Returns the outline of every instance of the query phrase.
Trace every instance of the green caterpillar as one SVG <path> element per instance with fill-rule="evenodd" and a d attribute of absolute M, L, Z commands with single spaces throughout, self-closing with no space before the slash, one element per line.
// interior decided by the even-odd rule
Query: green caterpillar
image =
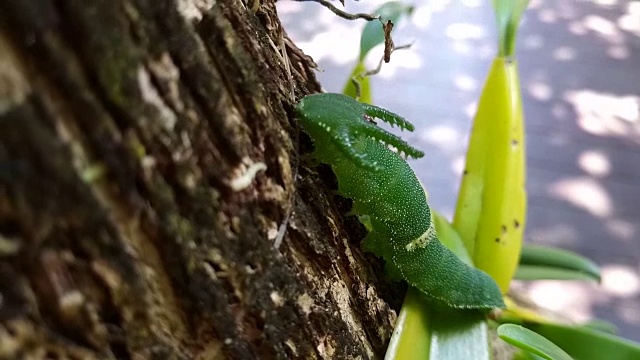
<path fill-rule="evenodd" d="M 316 146 L 314 155 L 318 161 L 331 165 L 337 177 L 340 195 L 353 199 L 353 211 L 370 230 L 363 242 L 363 248 L 385 259 L 390 274 L 401 277 L 428 297 L 445 303 L 455 308 L 490 309 L 504 306 L 500 291 L 494 281 L 486 274 L 464 263 L 438 240 L 424 190 L 413 172 L 401 154 L 416 158 L 424 156 L 422 152 L 414 148 L 398 137 L 378 127 L 369 120 L 375 118 L 412 132 L 415 127 L 401 117 L 378 107 L 358 102 L 345 95 L 326 93 L 307 96 L 298 103 L 296 110 L 298 118 Z"/>

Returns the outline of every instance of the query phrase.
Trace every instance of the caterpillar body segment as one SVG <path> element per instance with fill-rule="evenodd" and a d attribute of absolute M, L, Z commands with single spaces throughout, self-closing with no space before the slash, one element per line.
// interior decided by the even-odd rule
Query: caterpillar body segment
<path fill-rule="evenodd" d="M 386 131 L 374 132 L 361 131 L 368 126 L 372 126 L 363 115 L 378 116 L 409 129 L 408 122 L 395 114 L 365 106 L 345 96 L 334 94 L 320 94 L 306 97 L 298 104 L 297 113 L 302 125 L 314 142 L 316 159 L 332 166 L 338 180 L 338 189 L 340 194 L 353 200 L 352 213 L 363 219 L 370 231 L 363 243 L 363 248 L 385 259 L 390 272 L 400 277 L 429 297 L 456 308 L 490 309 L 504 306 L 500 292 L 494 281 L 485 273 L 467 265 L 441 243 L 438 239 L 425 193 L 415 174 L 399 152 L 410 154 L 422 153 L 403 142 L 389 141 L 393 138 Z M 349 144 L 337 146 L 336 142 L 343 138 L 344 134 L 348 134 Z M 339 146 L 348 146 L 352 149 L 348 151 L 341 150 Z M 396 147 L 398 152 L 391 150 L 388 145 Z M 362 165 L 362 158 L 367 163 L 372 166 Z"/>
<path fill-rule="evenodd" d="M 375 106 L 361 103 L 345 95 L 330 93 L 307 95 L 297 106 L 297 114 L 307 114 L 306 121 L 303 121 L 303 125 L 309 134 L 320 134 L 319 138 L 312 135 L 315 142 L 320 142 L 321 146 L 317 147 L 316 155 L 320 161 L 329 164 L 338 160 L 340 154 L 344 157 L 354 159 L 358 165 L 375 171 L 383 170 L 374 160 L 369 158 L 367 153 L 358 150 L 355 144 L 355 139 L 368 136 L 388 146 L 392 146 L 402 153 L 414 158 L 425 156 L 423 152 L 411 146 L 399 137 L 383 130 L 365 120 L 365 115 L 382 120 L 388 123 L 396 125 L 403 129 L 413 129 L 413 125 L 401 117 Z M 338 149 L 339 153 L 322 150 L 327 141 L 333 143 L 332 150 Z"/>

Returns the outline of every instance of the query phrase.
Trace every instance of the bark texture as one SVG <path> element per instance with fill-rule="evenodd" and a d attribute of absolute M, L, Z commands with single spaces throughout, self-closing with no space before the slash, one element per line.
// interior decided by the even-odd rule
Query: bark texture
<path fill-rule="evenodd" d="M 379 266 L 357 246 L 364 232 L 356 221 L 344 217 L 349 203 L 331 195 L 331 172 L 308 167 L 298 154 L 310 146 L 293 117 L 294 98 L 320 90 L 311 69 L 312 62 L 286 39 L 271 0 L 246 4 L 238 0 L 32 0 L 0 2 L 0 359 L 188 359 L 381 358 L 396 318 L 388 303 L 401 303 L 398 290 L 378 280 Z M 280 248 L 273 247 L 284 222 L 287 230 Z M 286 71 L 282 48 L 291 62 L 291 75 Z"/>

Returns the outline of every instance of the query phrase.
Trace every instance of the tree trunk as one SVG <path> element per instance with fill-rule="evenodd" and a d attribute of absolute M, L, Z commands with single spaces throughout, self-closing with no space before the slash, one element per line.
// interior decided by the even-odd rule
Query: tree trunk
<path fill-rule="evenodd" d="M 383 355 L 396 315 L 390 307 L 400 305 L 400 289 L 379 280 L 379 263 L 357 247 L 365 232 L 356 220 L 344 216 L 350 207 L 346 200 L 331 195 L 335 182 L 330 171 L 310 166 L 299 153 L 311 147 L 294 118 L 294 99 L 320 90 L 311 69 L 312 62 L 285 38 L 272 0 L 246 4 L 238 0 L 12 0 L 0 2 L 0 359 L 61 359 L 378 358 Z M 278 248 L 283 228 L 286 236 Z"/>

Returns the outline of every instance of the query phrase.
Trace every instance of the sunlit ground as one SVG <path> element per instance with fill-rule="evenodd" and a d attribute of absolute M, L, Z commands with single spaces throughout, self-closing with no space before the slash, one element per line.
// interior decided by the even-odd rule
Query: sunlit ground
<path fill-rule="evenodd" d="M 618 325 L 623 336 L 640 341 L 640 97 L 640 2 L 613 0 L 584 1 L 574 0 L 532 0 L 518 39 L 518 54 L 527 126 L 529 213 L 526 233 L 527 241 L 563 247 L 584 254 L 602 265 L 603 279 L 601 286 L 576 282 L 543 281 L 519 285 L 539 304 L 565 313 L 580 321 L 599 316 Z M 392 59 L 372 81 L 375 103 L 400 114 L 416 124 L 416 133 L 404 135 L 410 142 L 426 151 L 427 157 L 411 163 L 428 190 L 432 206 L 448 215 L 452 215 L 460 174 L 463 168 L 466 139 L 484 78 L 496 49 L 496 33 L 488 0 L 438 1 L 413 1 L 417 6 L 412 18 L 393 29 L 395 45 L 413 43 L 411 49 L 394 52 Z M 356 59 L 363 20 L 349 21 L 339 18 L 316 3 L 279 0 L 278 9 L 288 34 L 305 52 L 314 58 L 322 69 L 318 76 L 326 91 L 340 91 Z M 345 1 L 348 12 L 370 12 L 384 2 L 379 0 Z M 370 68 L 374 68 L 383 52 L 379 47 L 367 60 Z"/>

